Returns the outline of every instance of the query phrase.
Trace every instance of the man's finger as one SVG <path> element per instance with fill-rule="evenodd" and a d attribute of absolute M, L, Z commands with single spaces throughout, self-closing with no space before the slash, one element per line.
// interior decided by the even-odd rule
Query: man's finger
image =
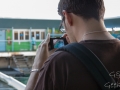
<path fill-rule="evenodd" d="M 41 42 L 38 46 L 39 47 L 43 44 L 45 40 Z"/>
<path fill-rule="evenodd" d="M 39 46 L 40 48 L 42 44 L 50 41 L 50 34 L 48 32 L 46 39 L 39 44 Z"/>
<path fill-rule="evenodd" d="M 61 36 L 64 38 L 66 38 L 67 34 L 68 33 L 65 33 Z"/>
<path fill-rule="evenodd" d="M 45 41 L 47 43 L 51 42 L 50 41 L 50 32 L 49 34 L 48 32 L 47 37 Z"/>
<path fill-rule="evenodd" d="M 69 44 L 70 42 L 68 35 L 67 37 L 66 35 L 66 39 Z"/>

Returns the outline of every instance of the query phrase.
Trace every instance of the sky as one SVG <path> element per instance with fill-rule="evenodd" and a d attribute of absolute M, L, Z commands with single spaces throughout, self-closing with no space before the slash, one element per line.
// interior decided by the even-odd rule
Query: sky
<path fill-rule="evenodd" d="M 0 0 L 0 18 L 20 18 L 35 19 L 60 19 L 62 18 L 58 15 L 57 11 L 57 7 L 59 0 Z M 104 0 L 106 9 L 105 16 L 105 18 L 118 17 L 120 17 L 120 0 Z"/>

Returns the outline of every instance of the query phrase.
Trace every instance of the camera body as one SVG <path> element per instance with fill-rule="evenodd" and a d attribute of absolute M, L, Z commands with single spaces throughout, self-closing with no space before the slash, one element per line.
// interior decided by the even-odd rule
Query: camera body
<path fill-rule="evenodd" d="M 49 50 L 56 49 L 64 46 L 68 44 L 66 38 L 50 38 L 49 46 Z"/>

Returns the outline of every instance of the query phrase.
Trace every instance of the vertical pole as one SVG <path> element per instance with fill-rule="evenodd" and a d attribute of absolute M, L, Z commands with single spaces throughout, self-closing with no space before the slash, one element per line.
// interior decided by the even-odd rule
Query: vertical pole
<path fill-rule="evenodd" d="M 14 34 L 13 30 L 14 28 L 12 26 L 12 51 L 14 51 Z"/>
<path fill-rule="evenodd" d="M 32 51 L 32 35 L 31 32 L 32 34 L 31 30 L 32 32 L 32 27 L 30 27 L 30 51 Z"/>
<path fill-rule="evenodd" d="M 54 36 L 55 32 L 55 28 L 52 28 L 52 37 L 55 37 L 55 34 Z"/>
<path fill-rule="evenodd" d="M 23 40 L 25 41 L 26 40 L 25 37 L 25 31 L 23 31 Z"/>
<path fill-rule="evenodd" d="M 45 32 L 45 39 L 48 33 L 49 27 L 47 27 L 47 30 Z"/>
<path fill-rule="evenodd" d="M 18 30 L 18 41 L 19 45 L 21 40 L 20 39 L 20 30 Z"/>

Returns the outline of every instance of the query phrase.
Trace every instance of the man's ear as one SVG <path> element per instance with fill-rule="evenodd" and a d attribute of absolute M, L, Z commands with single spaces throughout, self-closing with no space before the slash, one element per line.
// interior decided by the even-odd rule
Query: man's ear
<path fill-rule="evenodd" d="M 64 10 L 62 11 L 64 12 L 62 12 L 65 18 L 65 19 L 70 26 L 72 26 L 73 22 L 72 23 L 72 18 L 71 14 L 67 12 Z"/>

